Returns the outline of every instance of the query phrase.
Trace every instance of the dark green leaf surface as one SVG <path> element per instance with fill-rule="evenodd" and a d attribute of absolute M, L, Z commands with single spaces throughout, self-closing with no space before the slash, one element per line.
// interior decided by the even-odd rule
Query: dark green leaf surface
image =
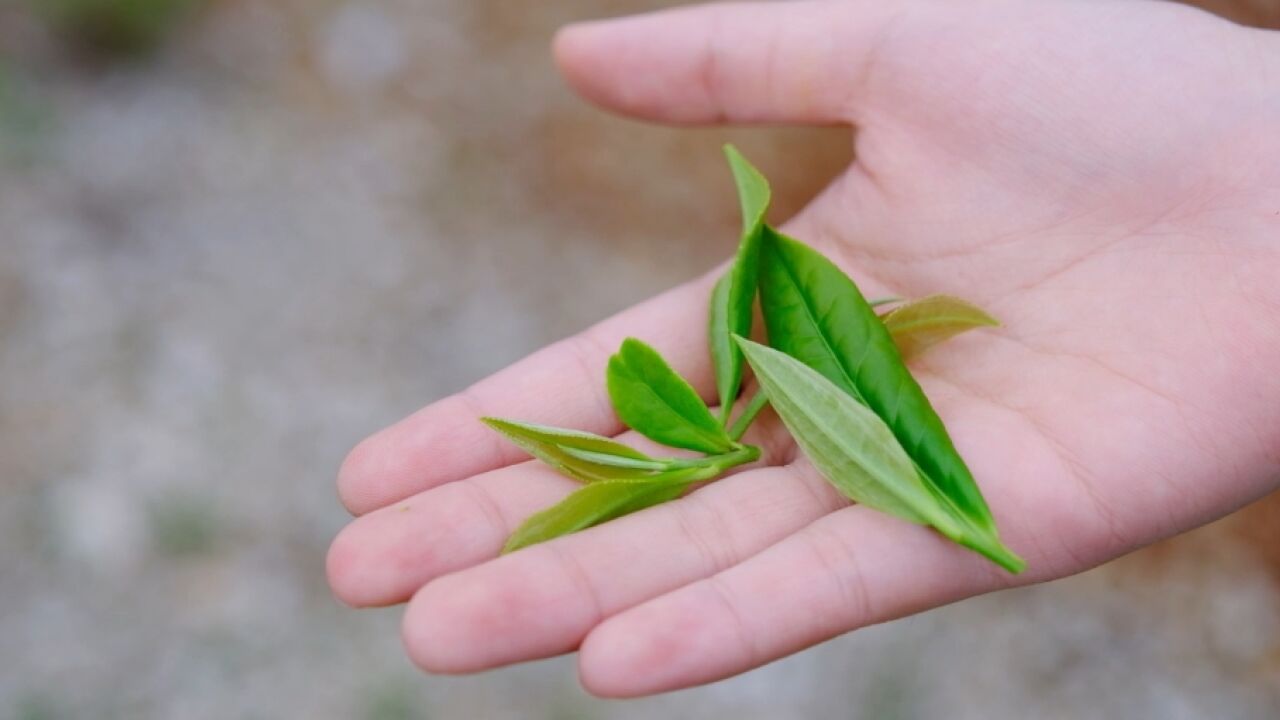
<path fill-rule="evenodd" d="M 483 422 L 535 457 L 567 476 L 585 482 L 642 478 L 665 468 L 665 464 L 634 449 L 610 439 L 583 432 L 495 418 L 482 418 Z"/>
<path fill-rule="evenodd" d="M 727 419 L 738 394 L 742 376 L 742 353 L 732 341 L 732 335 L 750 336 L 754 300 L 756 292 L 760 238 L 771 194 L 767 180 L 731 145 L 726 145 L 724 150 L 736 183 L 742 214 L 742 234 L 734 262 L 717 283 L 711 297 L 709 332 L 709 344 L 715 372 L 723 422 Z"/>
<path fill-rule="evenodd" d="M 571 494 L 559 503 L 528 518 L 508 539 L 503 549 L 505 553 L 585 529 L 608 521 L 679 497 L 692 483 L 710 478 L 716 471 L 703 468 L 667 472 L 645 480 L 618 480 L 597 482 L 585 486 Z"/>
<path fill-rule="evenodd" d="M 955 448 L 943 424 L 903 362 L 889 332 L 848 276 L 815 250 L 766 226 L 761 245 L 760 293 L 770 345 L 808 365 L 880 416 L 927 479 L 965 515 L 980 527 L 994 532 L 994 520 L 971 474 Z"/>
<path fill-rule="evenodd" d="M 904 360 L 910 359 L 919 355 L 929 348 L 966 331 L 981 327 L 999 326 L 999 322 L 980 308 L 962 299 L 946 295 L 934 295 L 909 302 L 892 310 L 881 317 L 884 324 L 889 331 Z"/>
<path fill-rule="evenodd" d="M 657 442 L 670 446 L 710 453 L 721 453 L 732 449 L 735 444 L 692 387 L 672 369 L 654 349 L 633 337 L 623 341 L 621 350 L 610 359 L 607 370 L 607 385 L 609 394 L 617 414 L 631 428 Z"/>

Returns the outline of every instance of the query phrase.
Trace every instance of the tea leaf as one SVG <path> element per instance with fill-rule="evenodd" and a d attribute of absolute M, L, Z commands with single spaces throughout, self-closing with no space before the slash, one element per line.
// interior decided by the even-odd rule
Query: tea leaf
<path fill-rule="evenodd" d="M 738 341 L 772 406 L 796 441 L 822 475 L 843 494 L 860 503 L 908 521 L 931 526 L 954 541 L 976 551 L 1014 573 L 1022 571 L 1026 563 L 1001 544 L 993 531 L 979 526 L 957 508 L 953 501 L 930 486 L 882 419 L 814 369 L 781 352 L 738 337 Z"/>
<path fill-rule="evenodd" d="M 928 482 L 980 527 L 995 533 L 994 520 L 971 474 L 954 446 L 942 422 L 906 367 L 887 329 L 870 307 L 853 281 L 820 253 L 767 227 L 762 237 L 760 281 L 761 302 L 771 345 L 814 369 L 881 417 Z"/>
<path fill-rule="evenodd" d="M 671 369 L 656 350 L 636 339 L 630 338 L 623 342 L 621 350 L 610 359 L 607 369 L 607 387 L 617 414 L 629 426 L 649 438 L 665 445 L 710 453 L 721 453 L 732 449 L 735 444 L 692 387 Z"/>
<path fill-rule="evenodd" d="M 571 494 L 559 503 L 528 518 L 508 539 L 502 553 L 509 553 L 527 546 L 579 531 L 634 512 L 677 498 L 693 483 L 713 476 L 714 472 L 703 468 L 693 468 L 684 470 L 672 471 L 643 480 L 608 480 L 589 484 Z"/>
<path fill-rule="evenodd" d="M 711 294 L 709 306 L 708 341 L 721 407 L 721 419 L 722 425 L 726 413 L 730 412 L 741 382 L 742 368 L 740 351 L 731 342 L 731 334 L 743 334 L 733 329 L 734 324 L 731 320 L 730 295 L 733 288 L 737 263 L 736 259 L 734 264 L 718 279 Z M 751 333 L 748 326 L 746 333 Z"/>
<path fill-rule="evenodd" d="M 752 322 L 752 309 L 756 292 L 760 238 L 766 212 L 771 199 L 771 191 L 767 181 L 732 145 L 725 145 L 724 150 L 736 183 L 742 214 L 742 234 L 734 263 L 718 281 L 711 297 L 709 331 L 709 342 L 721 408 L 721 423 L 726 424 L 739 390 L 742 377 L 742 358 L 740 350 L 732 341 L 732 335 L 750 336 Z"/>
<path fill-rule="evenodd" d="M 877 415 L 816 371 L 784 353 L 744 339 L 738 339 L 747 359 L 775 411 L 814 465 L 834 486 L 851 499 L 913 523 L 949 526 L 955 525 L 921 480 L 914 465 L 889 428 Z"/>
<path fill-rule="evenodd" d="M 482 418 L 483 422 L 541 461 L 569 477 L 588 483 L 609 480 L 642 478 L 667 468 L 665 463 L 615 441 L 588 433 L 496 418 Z"/>
<path fill-rule="evenodd" d="M 880 318 L 888 329 L 904 360 L 916 357 L 933 346 L 964 332 L 979 327 L 1000 325 L 998 321 L 980 308 L 962 299 L 946 295 L 934 295 L 907 303 L 890 311 Z"/>

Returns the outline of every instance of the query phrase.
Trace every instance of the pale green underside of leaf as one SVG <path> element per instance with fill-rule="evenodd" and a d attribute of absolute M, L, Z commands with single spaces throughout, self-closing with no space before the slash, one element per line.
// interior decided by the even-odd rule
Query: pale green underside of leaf
<path fill-rule="evenodd" d="M 734 262 L 718 282 L 711 296 L 709 342 L 722 414 L 722 423 L 728 418 L 740 387 L 742 376 L 742 355 L 732 340 L 733 335 L 749 336 L 751 331 L 754 299 L 756 294 L 760 238 L 766 212 L 771 200 L 771 190 L 765 177 L 730 144 L 724 148 L 737 188 L 742 215 L 742 232 Z"/>
<path fill-rule="evenodd" d="M 994 531 L 994 520 L 969 470 L 954 447 L 943 423 L 906 367 L 888 331 L 849 277 L 817 251 L 766 226 L 761 248 L 760 292 L 770 345 L 806 364 L 868 407 L 885 422 L 928 482 L 980 527 Z"/>
<path fill-rule="evenodd" d="M 1026 563 L 1001 544 L 994 531 L 975 524 L 954 505 L 951 500 L 926 483 L 918 469 L 881 418 L 816 371 L 784 353 L 738 337 L 750 365 L 781 420 L 818 471 L 846 497 L 877 510 L 914 523 L 931 526 L 955 542 L 976 551 L 1013 573 L 1022 571 Z"/>
<path fill-rule="evenodd" d="M 770 402 L 798 444 L 818 470 L 843 494 L 860 503 L 910 522 L 954 529 L 954 522 L 922 482 L 914 465 L 891 431 L 879 417 L 822 375 L 786 354 L 747 340 L 739 340 L 747 359 Z"/>
<path fill-rule="evenodd" d="M 633 479 L 652 475 L 655 469 L 661 469 L 661 462 L 625 445 L 603 437 L 583 432 L 496 418 L 481 418 L 487 425 L 502 434 L 525 451 L 563 474 L 577 480 L 590 483 L 604 480 Z"/>
<path fill-rule="evenodd" d="M 890 333 L 904 360 L 908 360 L 918 356 L 928 349 L 957 335 L 976 328 L 998 326 L 999 322 L 979 307 L 959 298 L 946 295 L 934 295 L 909 302 L 886 313 L 881 319 Z"/>
<path fill-rule="evenodd" d="M 607 387 L 615 410 L 624 423 L 641 434 L 665 445 L 709 453 L 722 453 L 734 447 L 734 443 L 693 388 L 671 368 L 654 349 L 633 337 L 625 340 L 620 351 L 611 358 L 607 370 Z"/>

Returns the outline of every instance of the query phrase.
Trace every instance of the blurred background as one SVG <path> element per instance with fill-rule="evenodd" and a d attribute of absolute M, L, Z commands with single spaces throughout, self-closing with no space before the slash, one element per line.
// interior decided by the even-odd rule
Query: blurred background
<path fill-rule="evenodd" d="M 573 98 L 556 76 L 546 49 L 553 30 L 565 22 L 674 4 L 641 0 L 0 0 L 0 719 L 157 718 L 545 719 L 638 718 L 1280 718 L 1280 496 L 1214 525 L 1070 580 L 974 600 L 851 635 L 737 679 L 660 698 L 623 702 L 594 701 L 577 688 L 572 659 L 553 660 L 470 678 L 427 678 L 412 669 L 399 647 L 397 610 L 351 612 L 331 598 L 322 573 L 326 545 L 345 520 L 332 481 L 344 453 L 367 433 L 619 308 L 701 272 L 732 251 L 738 214 L 718 145 L 733 140 L 761 165 L 779 189 L 778 219 L 792 212 L 847 160 L 845 131 L 671 130 L 610 118 Z M 1278 3 L 1219 0 L 1212 8 L 1245 23 L 1280 26 Z"/>

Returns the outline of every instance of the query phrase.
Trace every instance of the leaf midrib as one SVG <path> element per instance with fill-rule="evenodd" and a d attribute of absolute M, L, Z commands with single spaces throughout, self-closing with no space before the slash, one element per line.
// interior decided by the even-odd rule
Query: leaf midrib
<path fill-rule="evenodd" d="M 913 453 L 907 452 L 892 423 L 871 408 L 861 393 L 849 370 L 830 342 L 817 316 L 815 308 L 810 305 L 808 296 L 801 291 L 798 276 L 785 254 L 780 251 L 779 243 L 775 240 L 772 250 L 777 257 L 779 265 L 783 270 L 799 297 L 806 317 L 812 325 L 826 350 L 830 355 L 853 391 L 855 399 L 881 419 L 907 455 L 922 481 L 933 488 L 937 496 L 943 498 L 953 511 L 951 514 L 969 520 L 968 513 L 961 510 L 958 504 L 941 485 L 940 483 L 922 468 Z M 902 392 L 898 392 L 899 400 Z"/>
<path fill-rule="evenodd" d="M 785 404 L 790 406 L 797 415 L 801 415 L 809 419 L 809 425 L 828 442 L 834 445 L 840 445 L 838 436 L 831 432 L 822 423 L 815 421 L 812 417 L 800 403 L 794 401 L 784 393 Z M 925 524 L 935 524 L 925 514 L 912 507 L 913 502 L 894 487 L 895 482 L 887 482 L 875 473 L 879 485 L 886 490 L 888 494 L 894 497 L 904 506 L 910 509 L 917 517 L 910 521 Z M 777 386 L 781 386 L 786 384 L 779 381 L 777 375 L 767 370 L 760 374 L 771 376 Z M 927 497 L 934 499 L 934 493 L 930 493 L 923 486 Z M 809 379 L 796 375 L 803 382 L 810 383 Z M 908 455 L 908 459 L 912 464 L 914 469 L 918 472 L 918 468 L 914 468 L 915 462 Z M 863 469 L 867 469 L 866 464 L 860 464 Z M 883 420 L 876 415 L 876 419 L 883 423 Z M 864 408 L 869 412 L 873 412 L 868 408 Z M 891 429 L 889 435 L 893 435 Z M 867 475 L 873 475 L 869 471 Z"/>
<path fill-rule="evenodd" d="M 800 300 L 805 312 L 805 317 L 808 319 L 827 352 L 852 390 L 855 398 L 865 406 L 866 402 L 855 381 L 831 344 L 823 327 L 819 321 L 815 309 L 809 303 L 809 298 L 802 290 L 796 273 L 791 266 L 790 262 L 780 250 L 779 244 L 775 239 L 773 250 L 779 261 L 779 265 L 783 270 Z"/>

